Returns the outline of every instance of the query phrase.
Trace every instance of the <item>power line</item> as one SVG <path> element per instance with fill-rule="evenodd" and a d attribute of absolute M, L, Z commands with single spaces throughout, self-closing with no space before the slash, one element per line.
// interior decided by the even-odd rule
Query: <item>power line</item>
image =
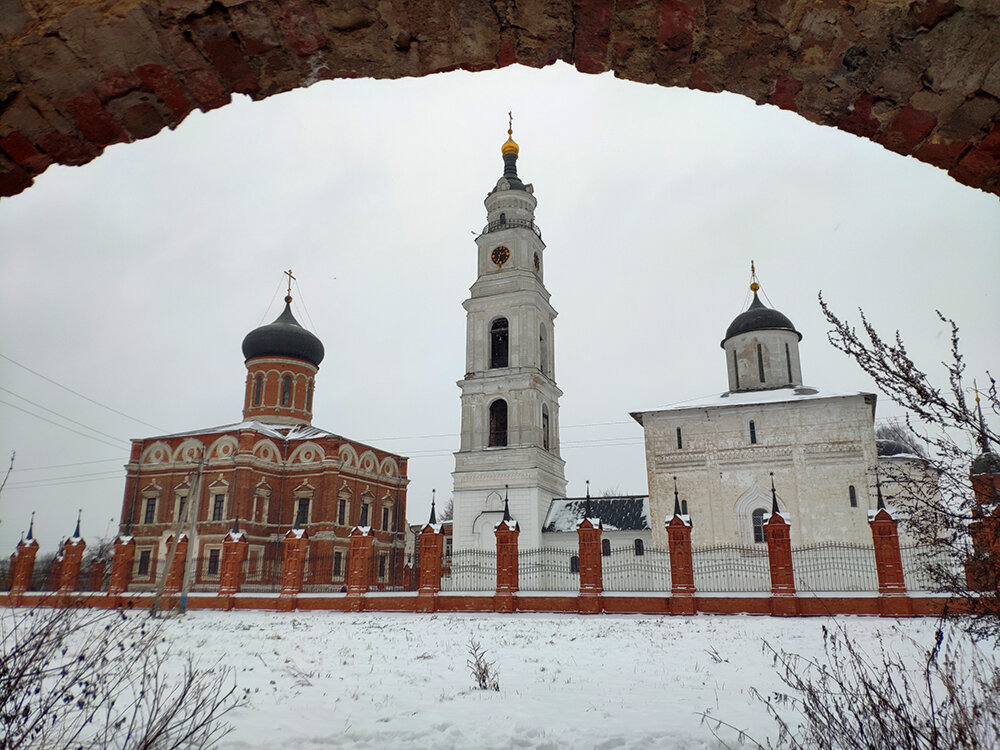
<path fill-rule="evenodd" d="M 57 411 L 50 409 L 8 389 L 0 386 L 0 390 L 10 394 L 46 412 L 59 417 L 71 423 L 92 431 L 97 434 L 115 440 L 122 440 L 116 436 L 102 432 L 88 425 L 68 417 Z M 121 442 L 128 442 L 123 440 Z"/>
<path fill-rule="evenodd" d="M 37 414 L 5 401 L 0 400 L 0 404 L 8 406 L 48 423 L 68 431 L 114 448 L 120 450 L 122 446 L 115 444 L 92 435 L 81 432 Z"/>
<path fill-rule="evenodd" d="M 168 432 L 164 428 L 158 427 L 106 405 L 72 389 L 0 353 L 0 357 L 50 383 L 57 386 L 70 393 L 116 414 L 148 427 L 150 427 L 162 433 Z"/>
<path fill-rule="evenodd" d="M 99 477 L 88 479 L 84 479 L 62 482 L 55 481 L 47 483 L 39 483 L 16 487 L 23 490 L 47 487 L 60 486 L 66 486 L 94 482 L 115 480 L 120 479 L 124 479 L 124 476 L 116 472 L 114 476 Z M 7 489 L 10 489 L 10 484 Z"/>
<path fill-rule="evenodd" d="M 33 467 L 14 468 L 15 473 L 21 472 L 45 470 L 59 468 L 66 468 L 100 463 L 119 462 L 125 463 L 129 458 L 126 456 L 119 458 L 112 458 L 62 464 Z"/>
<path fill-rule="evenodd" d="M 26 480 L 9 484 L 9 487 L 47 486 L 58 483 L 75 483 L 68 480 L 88 479 L 94 477 L 105 478 L 118 477 L 123 476 L 122 471 L 104 471 L 73 475 L 69 475 L 61 477 L 48 477 L 31 480 Z"/>

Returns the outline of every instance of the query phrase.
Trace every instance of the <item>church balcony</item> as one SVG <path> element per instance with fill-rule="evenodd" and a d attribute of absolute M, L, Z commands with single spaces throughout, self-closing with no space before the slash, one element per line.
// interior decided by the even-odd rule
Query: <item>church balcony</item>
<path fill-rule="evenodd" d="M 530 229 L 541 239 L 541 233 L 540 228 L 532 221 L 524 219 L 511 218 L 503 221 L 496 221 L 488 223 L 483 229 L 482 234 L 486 234 L 513 228 L 526 228 Z"/>

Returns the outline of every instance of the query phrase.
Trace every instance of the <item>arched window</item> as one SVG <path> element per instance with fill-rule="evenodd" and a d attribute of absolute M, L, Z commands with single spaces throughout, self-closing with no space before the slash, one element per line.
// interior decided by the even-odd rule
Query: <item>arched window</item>
<path fill-rule="evenodd" d="M 580 566 L 579 563 L 579 558 L 576 554 L 570 557 L 570 573 L 579 573 Z"/>
<path fill-rule="evenodd" d="M 263 377 L 261 374 L 257 374 L 254 380 L 252 402 L 253 406 L 259 406 L 261 402 L 263 387 Z"/>
<path fill-rule="evenodd" d="M 490 336 L 490 368 L 503 368 L 508 367 L 509 329 L 507 318 L 498 318 L 491 323 Z"/>
<path fill-rule="evenodd" d="M 764 517 L 768 512 L 762 508 L 757 508 L 752 513 L 753 542 L 758 543 L 765 543 L 765 534 Z"/>
<path fill-rule="evenodd" d="M 749 420 L 749 428 L 750 444 L 756 444 L 757 440 L 755 424 L 755 420 Z"/>
<path fill-rule="evenodd" d="M 285 375 L 282 379 L 281 400 L 280 402 L 282 406 L 288 406 L 291 404 L 292 382 L 292 377 L 289 375 Z"/>
<path fill-rule="evenodd" d="M 489 408 L 489 436 L 488 447 L 503 447 L 508 445 L 508 411 L 507 402 L 502 399 L 498 399 L 491 404 Z"/>
<path fill-rule="evenodd" d="M 634 552 L 635 556 L 644 556 L 644 544 L 642 539 L 634 539 Z"/>
<path fill-rule="evenodd" d="M 676 445 L 678 450 L 683 449 L 683 441 L 681 428 L 677 426 L 676 431 Z"/>
<path fill-rule="evenodd" d="M 307 387 L 306 400 L 306 411 L 312 411 L 313 391 L 313 381 L 309 380 Z"/>
<path fill-rule="evenodd" d="M 765 382 L 765 374 L 762 350 L 762 344 L 757 344 L 757 354 L 759 373 L 759 379 L 762 384 Z"/>
<path fill-rule="evenodd" d="M 548 370 L 547 362 L 548 356 L 548 350 L 546 338 L 546 333 L 544 324 L 540 324 L 539 331 L 539 354 L 540 358 L 539 365 L 539 369 L 543 375 L 548 375 Z"/>
<path fill-rule="evenodd" d="M 785 348 L 788 378 L 789 383 L 793 382 L 792 369 L 790 358 L 790 348 L 788 343 L 785 343 Z"/>
<path fill-rule="evenodd" d="M 733 364 L 735 380 L 736 390 L 739 390 L 740 386 L 739 375 L 738 359 L 736 351 L 734 349 L 733 354 Z"/>
<path fill-rule="evenodd" d="M 687 500 L 682 498 L 681 503 L 681 512 L 684 516 L 688 515 L 688 507 Z"/>
<path fill-rule="evenodd" d="M 858 504 L 857 501 L 857 496 L 855 486 L 851 485 L 849 487 L 849 495 L 850 507 L 856 508 Z"/>
<path fill-rule="evenodd" d="M 501 213 L 499 217 L 499 223 L 501 224 L 505 224 L 506 222 L 506 218 L 505 213 Z"/>
<path fill-rule="evenodd" d="M 549 413 L 547 405 L 543 403 L 542 408 L 542 441 L 544 450 L 550 450 L 550 440 Z"/>
<path fill-rule="evenodd" d="M 602 540 L 602 556 L 611 556 L 611 545 L 609 539 L 606 538 Z"/>

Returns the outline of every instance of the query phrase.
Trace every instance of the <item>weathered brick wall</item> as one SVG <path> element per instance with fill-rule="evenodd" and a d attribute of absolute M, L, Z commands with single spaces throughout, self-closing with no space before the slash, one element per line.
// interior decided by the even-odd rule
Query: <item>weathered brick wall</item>
<path fill-rule="evenodd" d="M 1000 8 L 994 0 L 825 0 L 491 0 L 361 0 L 333 3 L 303 0 L 120 0 L 105 2 L 94 0 L 5 0 L 0 13 L 0 195 L 16 195 L 53 162 L 83 165 L 112 143 L 148 138 L 164 127 L 175 127 L 193 109 L 209 110 L 226 104 L 234 91 L 259 99 L 328 78 L 416 76 L 455 69 L 484 70 L 519 63 L 539 68 L 561 59 L 590 74 L 613 69 L 618 77 L 641 82 L 738 93 L 794 111 L 816 123 L 835 126 L 946 169 L 959 182 L 1000 194 Z"/>

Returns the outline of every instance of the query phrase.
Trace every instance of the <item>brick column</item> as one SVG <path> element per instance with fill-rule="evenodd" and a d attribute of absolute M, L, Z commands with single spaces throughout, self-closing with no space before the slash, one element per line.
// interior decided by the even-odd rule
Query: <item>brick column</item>
<path fill-rule="evenodd" d="M 88 591 L 98 592 L 102 591 L 103 587 L 104 578 L 107 566 L 107 560 L 100 558 L 94 558 L 89 565 L 88 574 Z"/>
<path fill-rule="evenodd" d="M 134 539 L 131 535 L 120 535 L 114 543 L 108 590 L 108 595 L 119 595 L 127 590 L 131 580 L 136 547 Z"/>
<path fill-rule="evenodd" d="M 496 561 L 497 571 L 496 592 L 494 602 L 494 611 L 509 613 L 516 611 L 516 594 L 519 589 L 518 542 L 520 532 L 518 523 L 510 516 L 508 503 L 505 498 L 504 516 L 495 528 L 497 557 Z"/>
<path fill-rule="evenodd" d="M 790 540 L 790 523 L 775 507 L 765 525 L 765 536 L 767 545 L 771 584 L 771 614 L 778 616 L 794 616 L 799 614 L 798 603 L 794 579 Z"/>
<path fill-rule="evenodd" d="M 71 592 L 79 591 L 79 580 L 82 564 L 82 558 L 86 545 L 83 539 L 76 535 L 66 540 L 63 546 L 58 591 L 61 598 L 66 598 Z"/>
<path fill-rule="evenodd" d="M 1000 592 L 1000 459 L 991 450 L 983 437 L 984 451 L 974 460 L 970 478 L 976 502 L 972 510 L 973 521 L 968 525 L 972 544 L 972 557 L 966 562 L 966 581 L 970 590 Z"/>
<path fill-rule="evenodd" d="M 245 533 L 238 529 L 239 522 L 237 517 L 234 527 L 226 536 L 223 541 L 220 565 L 220 576 L 219 595 L 224 596 L 230 596 L 239 592 L 241 587 L 243 575 L 243 565 L 248 553 L 248 544 Z M 230 603 L 226 608 L 232 608 Z"/>
<path fill-rule="evenodd" d="M 603 591 L 602 552 L 601 540 L 603 528 L 600 520 L 584 517 L 577 525 L 579 545 L 580 591 L 579 613 L 593 614 L 602 612 L 601 595 Z"/>
<path fill-rule="evenodd" d="M 374 537 L 371 532 L 371 528 L 356 526 L 351 532 L 348 564 L 347 593 L 352 600 L 350 607 L 351 611 L 362 611 L 364 603 L 362 596 L 369 590 L 371 577 Z"/>
<path fill-rule="evenodd" d="M 883 503 L 879 486 L 877 509 L 868 513 L 870 527 L 872 533 L 880 597 L 879 604 L 880 615 L 895 617 L 912 615 L 912 606 L 905 587 L 896 520 Z"/>
<path fill-rule="evenodd" d="M 180 592 L 183 582 L 183 578 L 189 540 L 187 534 L 181 534 L 177 543 L 173 561 L 166 573 L 166 577 L 163 592 L 165 594 L 174 594 Z M 169 555 L 169 551 L 173 542 L 173 536 L 169 536 L 167 540 L 166 547 L 168 554 L 165 564 L 169 563 Z"/>
<path fill-rule="evenodd" d="M 693 562 L 691 542 L 691 524 L 687 516 L 681 514 L 675 491 L 675 513 L 665 524 L 668 540 L 668 547 L 671 581 L 671 593 L 670 610 L 671 614 L 695 614 L 697 610 L 693 572 Z"/>
<path fill-rule="evenodd" d="M 286 534 L 283 541 L 284 550 L 281 580 L 281 587 L 278 605 L 278 609 L 282 611 L 289 611 L 295 608 L 295 597 L 301 591 L 303 583 L 305 558 L 308 547 L 308 535 L 304 529 L 291 529 Z"/>
<path fill-rule="evenodd" d="M 441 587 L 443 549 L 444 545 L 444 537 L 441 525 L 436 523 L 436 519 L 432 501 L 432 508 L 430 520 L 421 531 L 418 540 L 419 549 L 418 560 L 418 611 L 429 612 L 436 611 L 436 596 Z"/>
<path fill-rule="evenodd" d="M 20 601 L 23 594 L 30 590 L 36 557 L 39 547 L 37 542 L 32 535 L 32 529 L 29 528 L 28 537 L 19 542 L 11 558 L 11 580 L 10 599 L 12 605 L 17 605 Z"/>

